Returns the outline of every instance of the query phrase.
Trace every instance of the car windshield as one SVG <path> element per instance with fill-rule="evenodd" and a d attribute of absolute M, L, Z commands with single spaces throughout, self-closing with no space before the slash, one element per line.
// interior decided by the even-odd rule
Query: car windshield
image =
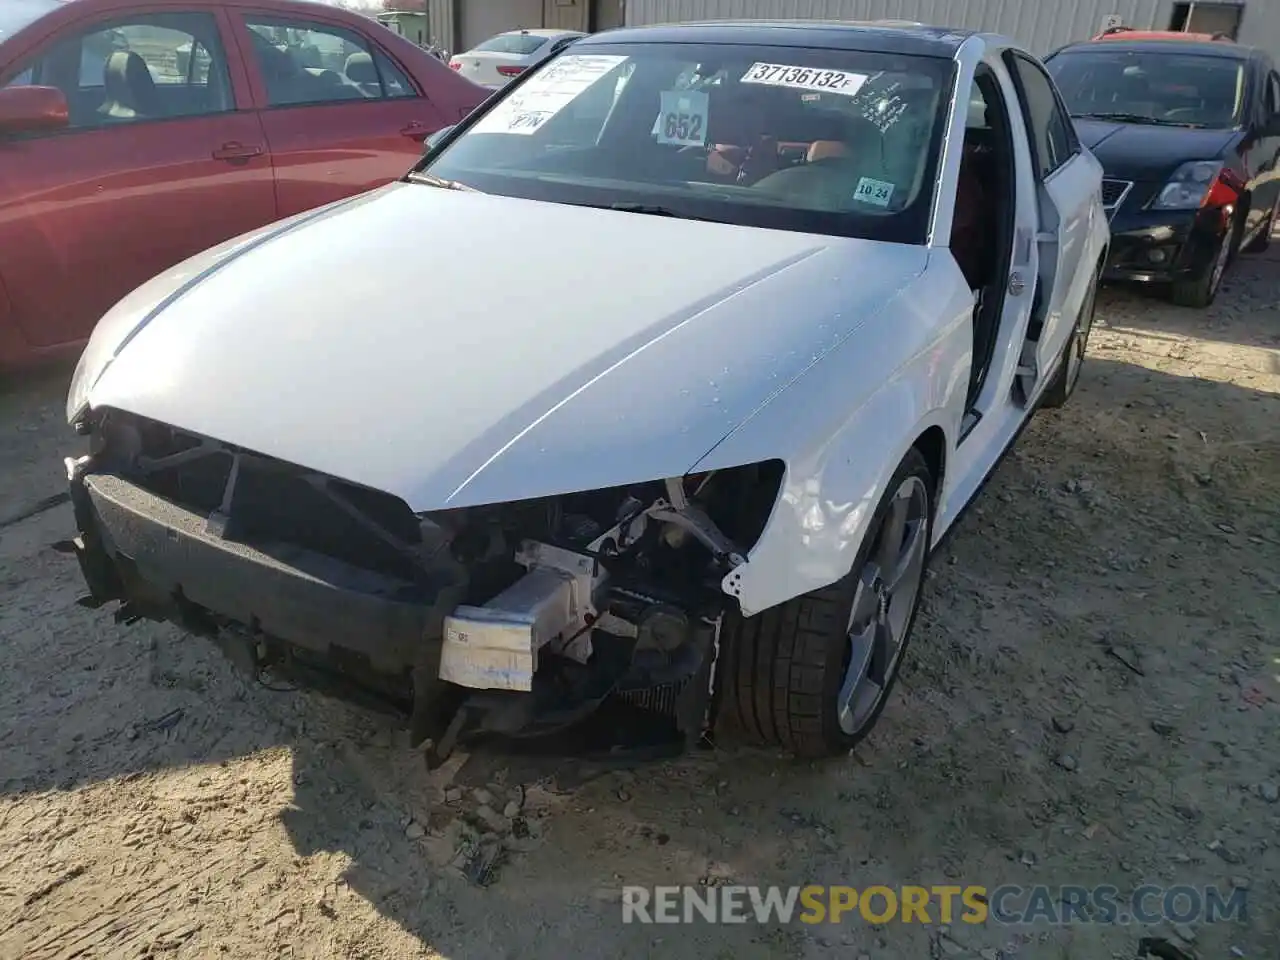
<path fill-rule="evenodd" d="M 518 34 L 502 34 L 485 41 L 474 48 L 474 52 L 486 52 L 525 55 L 531 54 L 545 44 L 549 38 L 536 35 Z"/>
<path fill-rule="evenodd" d="M 718 44 L 595 43 L 556 58 L 510 88 L 421 166 L 427 181 L 503 195 L 761 227 L 911 243 L 924 243 L 953 72 L 951 59 L 840 50 Z"/>
<path fill-rule="evenodd" d="M 1140 52 L 1092 49 L 1063 51 L 1046 62 L 1073 117 L 1112 119 L 1127 122 L 1214 128 L 1231 128 L 1239 123 L 1244 99 L 1245 75 L 1242 62 L 1230 57 L 1147 51 Z"/>
<path fill-rule="evenodd" d="M 56 9 L 60 4 L 55 0 L 0 0 L 0 40 L 12 35 L 42 16 Z"/>

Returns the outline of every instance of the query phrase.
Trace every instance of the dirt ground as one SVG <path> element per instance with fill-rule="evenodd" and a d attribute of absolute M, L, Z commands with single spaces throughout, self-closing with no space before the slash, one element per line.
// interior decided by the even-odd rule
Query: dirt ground
<path fill-rule="evenodd" d="M 1193 313 L 1124 291 L 1105 294 L 1081 389 L 1064 412 L 1040 414 L 933 565 L 925 606 L 901 684 L 876 733 L 850 758 L 815 765 L 732 747 L 622 773 L 560 768 L 553 779 L 486 755 L 432 774 L 381 721 L 316 696 L 274 690 L 240 679 L 210 645 L 163 626 L 115 626 L 108 614 L 74 606 L 81 589 L 74 562 L 48 548 L 72 530 L 67 506 L 0 527 L 0 957 L 45 960 L 95 957 L 604 958 L 1040 958 L 1084 960 L 1132 956 L 1143 929 L 1131 926 L 870 925 L 855 916 L 837 928 L 622 925 L 618 893 L 622 884 L 1103 884 L 1214 884 L 1248 889 L 1248 920 L 1180 928 L 1202 958 L 1275 958 L 1280 938 L 1280 803 L 1280 253 L 1241 259 L 1214 309 Z M 61 422 L 65 372 L 0 397 L 0 515 L 62 490 L 61 457 L 77 447 Z M 490 816 L 515 797 L 520 837 L 485 887 L 460 872 L 481 800 Z"/>

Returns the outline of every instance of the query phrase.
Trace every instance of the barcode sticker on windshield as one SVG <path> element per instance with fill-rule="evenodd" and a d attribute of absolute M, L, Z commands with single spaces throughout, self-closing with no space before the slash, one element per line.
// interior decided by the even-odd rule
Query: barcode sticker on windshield
<path fill-rule="evenodd" d="M 530 135 L 536 132 L 594 83 L 629 58 L 616 55 L 573 55 L 561 57 L 529 79 L 498 103 L 472 127 L 470 132 Z"/>
<path fill-rule="evenodd" d="M 661 106 L 657 130 L 657 142 L 664 144 L 687 146 L 702 146 L 706 143 L 708 112 L 708 94 L 700 91 L 663 91 L 660 98 Z"/>
<path fill-rule="evenodd" d="M 743 75 L 740 82 L 784 87 L 852 96 L 856 95 L 868 78 L 867 75 L 845 71 L 816 69 L 790 65 L 766 63 L 755 63 Z"/>
<path fill-rule="evenodd" d="M 854 193 L 854 199 L 882 207 L 887 207 L 893 194 L 895 187 L 894 183 L 877 180 L 863 176 L 859 181 Z"/>

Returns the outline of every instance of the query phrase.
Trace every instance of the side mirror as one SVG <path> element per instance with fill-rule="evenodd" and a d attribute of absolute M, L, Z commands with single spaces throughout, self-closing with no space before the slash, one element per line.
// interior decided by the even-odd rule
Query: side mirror
<path fill-rule="evenodd" d="M 455 125 L 451 125 L 442 128 L 429 135 L 424 142 L 424 153 L 431 151 L 451 132 Z"/>
<path fill-rule="evenodd" d="M 0 136 L 45 132 L 65 128 L 69 122 L 69 109 L 65 95 L 57 87 L 21 85 L 0 88 Z"/>

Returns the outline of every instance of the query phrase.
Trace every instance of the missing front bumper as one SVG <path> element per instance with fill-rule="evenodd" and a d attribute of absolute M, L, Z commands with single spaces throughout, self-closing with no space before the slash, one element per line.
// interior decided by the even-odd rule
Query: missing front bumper
<path fill-rule="evenodd" d="M 428 761 L 443 759 L 455 742 L 490 736 L 531 738 L 565 731 L 610 702 L 665 720 L 670 742 L 687 747 L 708 728 L 711 678 L 718 649 L 718 620 L 692 619 L 688 661 L 675 669 L 646 671 L 635 655 L 634 642 L 616 638 L 599 645 L 599 659 L 590 667 L 568 661 L 539 679 L 530 692 L 469 691 L 439 678 L 445 617 L 459 606 L 460 592 L 446 582 L 433 589 L 366 570 L 290 544 L 249 544 L 224 538 L 206 517 L 167 500 L 114 473 L 93 471 L 86 460 L 70 469 L 70 489 L 79 535 L 63 546 L 77 558 L 90 594 L 81 602 L 94 607 L 119 601 L 118 621 L 165 620 L 215 641 L 236 664 L 255 676 L 265 667 L 304 686 L 402 719 L 415 746 L 432 741 Z M 625 739 L 624 734 L 597 730 L 597 734 Z"/>

